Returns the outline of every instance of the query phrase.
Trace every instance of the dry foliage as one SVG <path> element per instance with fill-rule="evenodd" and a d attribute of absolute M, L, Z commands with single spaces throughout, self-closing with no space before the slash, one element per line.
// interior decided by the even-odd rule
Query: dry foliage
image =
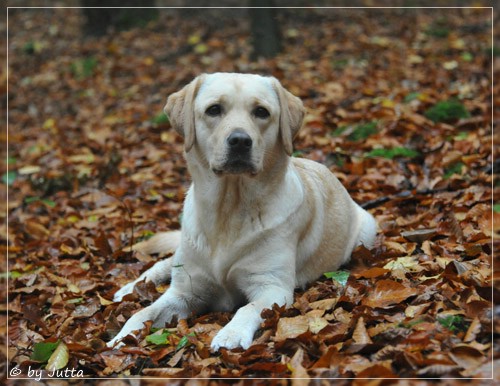
<path fill-rule="evenodd" d="M 78 9 L 14 10 L 9 15 L 9 159 L 3 182 L 9 185 L 7 250 L 9 254 L 8 353 L 11 368 L 42 368 L 47 364 L 32 359 L 36 344 L 63 341 L 58 354 L 70 368 L 79 369 L 88 377 L 146 376 L 150 377 L 297 378 L 490 377 L 493 352 L 492 336 L 498 337 L 500 324 L 492 324 L 492 282 L 500 276 L 492 273 L 492 237 L 497 243 L 499 211 L 492 212 L 491 69 L 491 15 L 489 9 L 435 10 L 281 10 L 280 15 L 285 51 L 275 59 L 250 62 L 247 21 L 236 16 L 214 23 L 200 13 L 187 17 L 168 10 L 145 28 L 113 33 L 103 38 L 82 38 L 80 31 L 82 16 Z M 295 155 L 328 164 L 358 202 L 367 204 L 382 228 L 375 249 L 356 249 L 343 280 L 320 278 L 307 289 L 296 291 L 294 305 L 288 309 L 276 307 L 263 312 L 264 322 L 251 349 L 215 352 L 209 350 L 211 338 L 233 315 L 216 313 L 181 320 L 156 333 L 147 325 L 138 339 L 130 338 L 122 350 L 108 350 L 105 344 L 134 312 L 154 301 L 164 289 L 144 284 L 118 304 L 110 301 L 114 292 L 153 264 L 155 258 L 123 251 L 127 246 L 157 231 L 178 228 L 183 198 L 189 182 L 182 156 L 182 142 L 160 114 L 167 95 L 183 86 L 200 72 L 245 71 L 273 74 L 304 101 L 309 111 L 303 130 L 297 135 Z M 440 118 L 432 108 L 451 99 L 459 102 L 455 110 Z M 498 83 L 494 92 L 495 114 L 500 104 Z"/>

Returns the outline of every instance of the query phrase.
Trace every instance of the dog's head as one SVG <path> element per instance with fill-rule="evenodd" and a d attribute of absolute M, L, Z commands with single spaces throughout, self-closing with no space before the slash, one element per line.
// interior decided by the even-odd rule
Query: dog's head
<path fill-rule="evenodd" d="M 200 75 L 181 90 L 168 98 L 165 110 L 172 126 L 185 139 L 185 150 L 188 154 L 194 147 L 206 161 L 210 169 L 218 175 L 226 173 L 233 174 L 245 173 L 254 175 L 263 170 L 267 156 L 280 148 L 290 156 L 293 150 L 292 140 L 302 124 L 305 111 L 301 100 L 283 88 L 276 78 L 249 74 L 221 73 Z"/>

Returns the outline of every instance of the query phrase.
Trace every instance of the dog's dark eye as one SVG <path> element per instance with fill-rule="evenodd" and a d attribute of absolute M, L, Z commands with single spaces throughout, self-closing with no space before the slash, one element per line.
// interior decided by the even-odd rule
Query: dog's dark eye
<path fill-rule="evenodd" d="M 222 107 L 218 103 L 207 108 L 205 112 L 208 115 L 214 117 L 221 115 L 222 111 Z"/>
<path fill-rule="evenodd" d="M 264 119 L 269 117 L 270 115 L 269 111 L 263 107 L 260 107 L 260 106 L 256 108 L 255 107 L 254 114 L 257 118 L 261 118 Z"/>

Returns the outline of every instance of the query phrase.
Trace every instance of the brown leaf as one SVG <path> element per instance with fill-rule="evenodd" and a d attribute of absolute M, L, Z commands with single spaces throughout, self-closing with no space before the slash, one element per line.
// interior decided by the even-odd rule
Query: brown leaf
<path fill-rule="evenodd" d="M 296 378 L 309 379 L 309 376 L 305 368 L 303 367 L 302 363 L 304 359 L 304 352 L 302 348 L 299 348 L 291 359 L 288 365 L 291 370 L 292 374 L 291 373 L 292 378 Z M 292 381 L 292 385 L 294 384 Z"/>
<path fill-rule="evenodd" d="M 451 348 L 450 356 L 453 360 L 456 363 L 464 369 L 469 371 L 477 368 L 487 359 L 483 353 L 478 350 L 467 345 L 461 345 Z"/>
<path fill-rule="evenodd" d="M 184 354 L 185 350 L 185 348 L 183 348 L 176 352 L 172 357 L 167 363 L 170 367 L 175 367 L 179 362 L 182 358 Z"/>
<path fill-rule="evenodd" d="M 388 269 L 378 267 L 374 267 L 359 273 L 352 275 L 359 278 L 375 278 L 383 275 L 391 271 Z"/>
<path fill-rule="evenodd" d="M 402 236 L 409 240 L 414 242 L 421 243 L 431 238 L 435 235 L 436 235 L 437 231 L 434 227 L 429 229 L 419 229 L 411 231 L 406 231 L 401 233 Z"/>
<path fill-rule="evenodd" d="M 279 342 L 287 339 L 291 339 L 296 337 L 308 331 L 309 327 L 308 317 L 303 315 L 295 317 L 289 318 L 283 318 L 279 319 L 276 333 L 274 339 Z"/>
<path fill-rule="evenodd" d="M 481 324 L 477 316 L 476 315 L 472 321 L 464 337 L 463 341 L 466 342 L 471 342 L 475 340 L 477 335 L 481 330 Z"/>
<path fill-rule="evenodd" d="M 368 296 L 362 300 L 362 304 L 371 307 L 385 308 L 403 301 L 409 297 L 418 294 L 418 290 L 404 285 L 395 281 L 389 280 L 379 280 L 377 283 L 373 291 L 369 292 Z"/>
<path fill-rule="evenodd" d="M 94 238 L 94 244 L 95 246 L 98 250 L 101 256 L 105 257 L 110 256 L 114 253 L 111 246 L 104 232 L 101 231 L 98 236 Z"/>
<path fill-rule="evenodd" d="M 354 330 L 353 333 L 352 337 L 355 343 L 360 344 L 368 344 L 373 343 L 367 331 L 365 326 L 363 317 L 360 317 L 357 322 Z"/>
<path fill-rule="evenodd" d="M 142 370 L 143 375 L 161 378 L 172 378 L 181 377 L 188 375 L 187 369 L 181 368 L 146 368 Z"/>
<path fill-rule="evenodd" d="M 453 375 L 456 370 L 460 369 L 460 366 L 444 364 L 436 364 L 434 365 L 430 365 L 421 369 L 417 371 L 417 374 L 422 376 L 439 377 L 446 375 Z"/>
<path fill-rule="evenodd" d="M 360 372 L 355 376 L 358 378 L 368 378 L 372 379 L 381 378 L 395 378 L 399 377 L 390 369 L 390 363 L 386 366 L 380 364 L 376 364 L 367 368 L 366 368 Z"/>
<path fill-rule="evenodd" d="M 100 310 L 101 304 L 100 306 L 100 301 L 97 299 L 92 299 L 87 302 L 87 303 L 82 305 L 78 305 L 72 313 L 71 316 L 75 318 L 84 318 L 89 317 L 93 315 L 98 311 Z"/>

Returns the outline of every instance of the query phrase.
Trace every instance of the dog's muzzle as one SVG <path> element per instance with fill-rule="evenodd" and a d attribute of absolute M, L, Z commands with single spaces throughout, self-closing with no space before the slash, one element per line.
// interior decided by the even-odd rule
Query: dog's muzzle
<path fill-rule="evenodd" d="M 253 175 L 257 174 L 255 166 L 252 162 L 251 156 L 252 150 L 253 140 L 248 134 L 241 130 L 235 130 L 228 136 L 226 140 L 227 154 L 226 161 L 221 169 L 214 169 L 214 171 L 217 175 L 224 173 L 236 174 L 249 173 Z"/>

